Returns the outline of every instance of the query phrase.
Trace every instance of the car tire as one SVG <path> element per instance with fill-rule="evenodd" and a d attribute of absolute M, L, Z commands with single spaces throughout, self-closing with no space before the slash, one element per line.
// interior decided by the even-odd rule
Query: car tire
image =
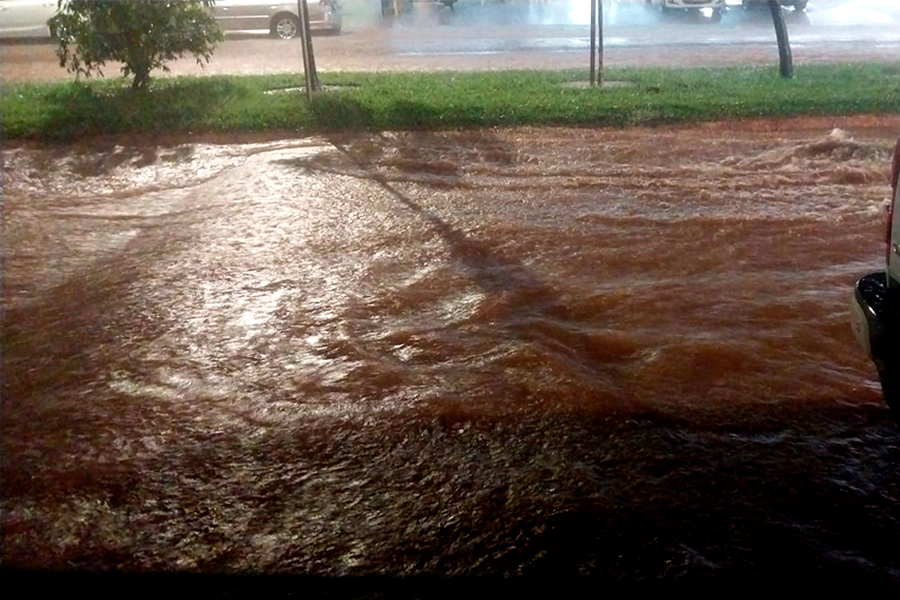
<path fill-rule="evenodd" d="M 275 16 L 272 21 L 271 28 L 272 35 L 283 39 L 291 39 L 299 36 L 300 24 L 299 18 L 294 15 L 288 13 L 284 13 Z"/>
<path fill-rule="evenodd" d="M 798 0 L 793 3 L 793 5 L 794 9 L 798 11 L 802 11 L 806 9 L 808 4 L 808 0 Z"/>
<path fill-rule="evenodd" d="M 720 23 L 723 18 L 723 9 L 713 9 L 713 12 L 710 18 L 713 23 Z"/>

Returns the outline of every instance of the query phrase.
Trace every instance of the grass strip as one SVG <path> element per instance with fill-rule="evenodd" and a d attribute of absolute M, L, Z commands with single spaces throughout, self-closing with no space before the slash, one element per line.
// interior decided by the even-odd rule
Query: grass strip
<path fill-rule="evenodd" d="M 534 71 L 406 73 L 327 73 L 320 75 L 326 89 L 315 94 L 310 104 L 298 88 L 303 78 L 298 74 L 156 78 L 148 94 L 134 94 L 123 79 L 91 80 L 85 82 L 8 84 L 0 97 L 3 135 L 7 140 L 71 141 L 86 137 L 113 134 L 170 134 L 283 131 L 311 133 L 346 130 L 435 129 L 522 125 L 646 125 L 745 118 L 900 113 L 900 65 L 892 64 L 803 66 L 792 80 L 780 80 L 776 68 L 632 69 L 607 69 L 606 80 L 619 83 L 599 90 L 577 85 L 587 79 L 584 71 Z"/>

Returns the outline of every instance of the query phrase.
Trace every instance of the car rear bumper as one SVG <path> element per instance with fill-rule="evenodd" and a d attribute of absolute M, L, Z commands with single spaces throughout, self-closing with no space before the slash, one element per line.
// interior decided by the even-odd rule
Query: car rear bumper
<path fill-rule="evenodd" d="M 900 324 L 900 307 L 894 290 L 888 290 L 886 275 L 883 271 L 866 275 L 857 281 L 851 305 L 852 325 L 855 336 L 860 344 L 881 370 L 888 359 L 896 357 L 898 349 L 898 324 Z"/>

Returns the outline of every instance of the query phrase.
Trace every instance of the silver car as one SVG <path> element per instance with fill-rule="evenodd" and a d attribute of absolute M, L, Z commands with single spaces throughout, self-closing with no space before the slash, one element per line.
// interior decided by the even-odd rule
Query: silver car
<path fill-rule="evenodd" d="M 57 0 L 0 0 L 0 38 L 50 38 L 50 33 L 47 21 L 57 13 Z"/>
<path fill-rule="evenodd" d="M 269 0 L 217 0 L 213 8 L 213 14 L 224 31 L 244 31 L 267 30 L 274 36 L 284 39 L 290 39 L 299 36 L 298 2 L 294 1 L 282 2 L 273 2 Z M 322 29 L 337 33 L 341 28 L 341 7 L 338 0 L 308 0 L 310 27 L 314 29 Z"/>

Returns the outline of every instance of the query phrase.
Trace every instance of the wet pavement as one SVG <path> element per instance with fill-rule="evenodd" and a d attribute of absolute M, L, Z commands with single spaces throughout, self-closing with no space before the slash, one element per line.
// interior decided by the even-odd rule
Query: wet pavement
<path fill-rule="evenodd" d="M 412 13 L 385 21 L 376 3 L 345 2 L 344 27 L 340 35 L 315 35 L 315 47 L 319 68 L 326 71 L 453 70 L 532 68 L 587 68 L 589 53 L 589 2 L 487 2 L 460 0 L 453 11 L 438 4 L 417 3 Z M 605 24 L 606 61 L 609 66 L 697 66 L 777 64 L 777 51 L 771 19 L 766 10 L 731 7 L 719 23 L 696 13 L 664 15 L 659 10 L 648 10 L 642 2 L 607 4 Z M 900 3 L 884 0 L 813 0 L 806 11 L 785 10 L 797 64 L 826 62 L 897 61 L 900 56 Z M 298 72 L 302 64 L 299 41 L 272 40 L 263 34 L 230 34 L 210 63 L 201 67 L 189 58 L 173 63 L 173 75 Z M 0 46 L 0 77 L 4 82 L 71 78 L 59 65 L 50 43 L 4 44 Z M 106 73 L 117 74 L 117 68 L 111 64 Z"/>
<path fill-rule="evenodd" d="M 854 278 L 880 267 L 890 157 L 900 118 L 856 117 L 619 130 L 539 129 L 390 133 L 236 143 L 96 141 L 76 146 L 7 148 L 3 151 L 2 564 L 9 568 L 365 576 L 537 576 L 704 580 L 783 576 L 885 582 L 900 580 L 896 541 L 900 535 L 900 427 L 888 420 L 871 365 L 851 338 L 849 300 Z"/>

